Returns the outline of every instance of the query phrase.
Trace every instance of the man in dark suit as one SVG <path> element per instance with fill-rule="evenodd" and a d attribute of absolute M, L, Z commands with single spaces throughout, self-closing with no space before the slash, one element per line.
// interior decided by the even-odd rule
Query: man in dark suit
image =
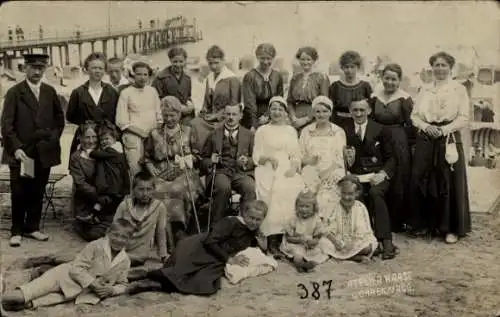
<path fill-rule="evenodd" d="M 59 98 L 54 88 L 40 81 L 47 66 L 48 56 L 43 54 L 25 54 L 26 79 L 9 89 L 5 96 L 3 112 L 1 118 L 1 130 L 4 143 L 4 150 L 2 156 L 2 163 L 9 165 L 12 209 L 12 222 L 10 246 L 20 246 L 23 235 L 41 241 L 46 241 L 49 237 L 39 231 L 39 224 L 41 217 L 43 199 L 51 167 L 61 163 L 61 150 L 59 141 L 65 124 L 64 115 Z M 34 175 L 28 175 L 22 172 L 22 166 L 29 170 L 29 165 L 34 166 Z M 30 165 L 31 159 L 34 164 Z"/>
<path fill-rule="evenodd" d="M 349 168 L 349 172 L 359 177 L 368 196 L 367 207 L 373 220 L 374 233 L 381 244 L 382 254 L 383 259 L 393 259 L 399 250 L 392 244 L 391 222 L 385 198 L 386 193 L 389 187 L 391 177 L 394 175 L 396 161 L 392 152 L 391 137 L 390 131 L 372 120 L 368 119 L 371 109 L 367 101 L 363 100 L 352 102 L 350 109 L 352 118 L 345 128 L 347 140 L 348 152 L 350 147 L 354 149 L 354 153 L 353 157 L 346 153 Z"/>
<path fill-rule="evenodd" d="M 255 165 L 252 159 L 253 148 L 254 144 L 254 135 L 250 131 L 239 124 L 242 117 L 242 104 L 225 106 L 224 114 L 225 118 L 223 126 L 220 127 L 213 131 L 206 141 L 202 154 L 201 168 L 207 175 L 207 187 L 210 191 L 212 187 L 212 178 L 213 168 L 215 168 L 215 176 L 212 206 L 212 224 L 226 216 L 225 212 L 233 188 L 241 197 L 241 204 L 251 201 L 256 199 L 254 176 L 254 171 Z"/>

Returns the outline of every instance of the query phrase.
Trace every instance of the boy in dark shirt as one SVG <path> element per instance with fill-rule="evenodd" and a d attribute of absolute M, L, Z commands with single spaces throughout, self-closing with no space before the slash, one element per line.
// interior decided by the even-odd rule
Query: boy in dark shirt
<path fill-rule="evenodd" d="M 99 223 L 97 215 L 106 205 L 118 205 L 129 192 L 130 188 L 130 182 L 128 166 L 121 143 L 117 141 L 118 135 L 116 128 L 109 122 L 105 122 L 99 128 L 98 134 L 99 136 L 100 148 L 91 152 L 89 156 L 96 161 L 95 178 L 96 189 L 99 194 L 99 199 L 97 204 L 95 204 L 93 212 L 86 215 L 79 215 L 77 218 L 81 221 L 92 223 Z"/>

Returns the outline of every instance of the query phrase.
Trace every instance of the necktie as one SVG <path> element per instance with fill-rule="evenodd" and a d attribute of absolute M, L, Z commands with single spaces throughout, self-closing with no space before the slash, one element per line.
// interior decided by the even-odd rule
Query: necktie
<path fill-rule="evenodd" d="M 362 129 L 360 125 L 358 125 L 357 128 L 356 133 L 356 137 L 361 141 L 363 141 L 362 134 Z"/>
<path fill-rule="evenodd" d="M 230 129 L 226 128 L 227 134 L 228 134 L 228 138 L 231 143 L 231 144 L 236 145 L 237 141 L 235 135 L 236 133 L 237 135 L 238 128 L 232 129 Z"/>
<path fill-rule="evenodd" d="M 39 88 L 37 87 L 33 87 L 33 89 L 32 89 L 34 94 L 37 101 L 39 100 Z"/>

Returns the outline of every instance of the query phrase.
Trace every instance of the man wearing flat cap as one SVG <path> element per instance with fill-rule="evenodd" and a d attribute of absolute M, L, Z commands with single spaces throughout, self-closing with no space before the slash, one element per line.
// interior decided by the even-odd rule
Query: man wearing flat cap
<path fill-rule="evenodd" d="M 26 79 L 9 89 L 5 96 L 3 110 L 1 118 L 1 131 L 4 143 L 4 150 L 2 156 L 2 163 L 9 165 L 10 173 L 12 223 L 10 245 L 14 247 L 20 246 L 23 235 L 39 241 L 46 241 L 49 237 L 40 231 L 39 225 L 42 211 L 43 199 L 51 168 L 61 163 L 61 157 L 60 138 L 65 125 L 64 114 L 56 91 L 53 87 L 41 82 L 45 70 L 47 66 L 48 56 L 44 54 L 29 54 L 24 56 Z"/>

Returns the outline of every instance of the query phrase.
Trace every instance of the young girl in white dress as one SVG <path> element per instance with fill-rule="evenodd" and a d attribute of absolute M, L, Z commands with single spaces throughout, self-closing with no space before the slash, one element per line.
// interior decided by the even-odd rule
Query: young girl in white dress
<path fill-rule="evenodd" d="M 351 260 L 366 263 L 370 260 L 378 244 L 371 227 L 369 215 L 367 209 L 360 201 L 356 200 L 362 191 L 361 184 L 356 176 L 347 175 L 338 182 L 341 197 L 340 201 L 334 208 L 330 216 L 324 219 L 324 223 L 326 232 L 326 239 L 321 240 L 320 246 L 323 251 L 332 257 L 339 260 Z"/>
<path fill-rule="evenodd" d="M 300 193 L 297 197 L 295 203 L 295 212 L 296 216 L 286 225 L 284 237 L 280 249 L 289 259 L 291 259 L 299 272 L 307 272 L 313 269 L 316 265 L 324 262 L 328 259 L 328 255 L 323 253 L 319 243 L 324 237 L 324 232 L 323 225 L 318 213 L 318 206 L 315 194 L 309 191 Z M 328 243 L 324 241 L 322 244 Z"/>

